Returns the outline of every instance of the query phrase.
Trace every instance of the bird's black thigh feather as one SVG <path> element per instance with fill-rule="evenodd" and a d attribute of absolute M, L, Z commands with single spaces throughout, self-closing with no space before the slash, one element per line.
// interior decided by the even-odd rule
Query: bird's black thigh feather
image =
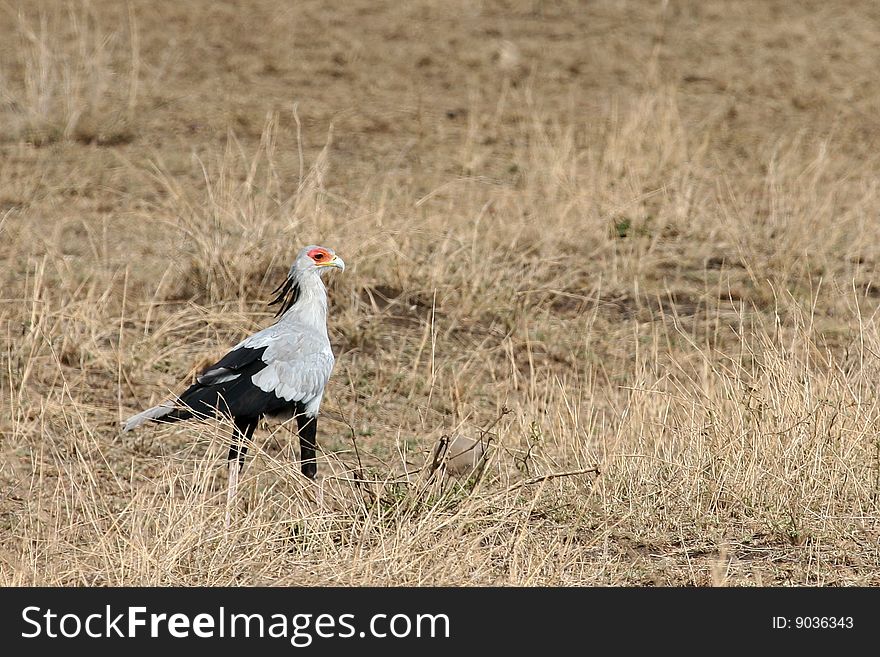
<path fill-rule="evenodd" d="M 234 419 L 234 426 L 231 445 L 228 456 L 230 464 L 238 459 L 239 469 L 243 468 L 244 462 L 248 447 L 248 442 L 251 440 L 258 423 L 258 417 L 238 417 Z"/>
<path fill-rule="evenodd" d="M 316 452 L 317 446 L 316 442 L 317 428 L 317 417 L 307 415 L 303 413 L 298 413 L 296 417 L 300 439 L 301 463 L 301 471 L 307 477 L 314 480 L 317 474 Z"/>

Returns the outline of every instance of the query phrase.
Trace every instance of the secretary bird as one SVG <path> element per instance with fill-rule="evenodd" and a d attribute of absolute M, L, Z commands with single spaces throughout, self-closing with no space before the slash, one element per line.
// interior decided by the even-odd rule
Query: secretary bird
<path fill-rule="evenodd" d="M 279 305 L 275 323 L 242 341 L 217 362 L 204 370 L 192 385 L 175 400 L 170 400 L 130 417 L 124 424 L 123 431 L 127 432 L 149 421 L 167 423 L 190 419 L 223 416 L 231 419 L 234 427 L 228 458 L 229 472 L 226 524 L 229 525 L 229 508 L 236 494 L 239 473 L 243 466 L 248 444 L 262 416 L 285 420 L 296 418 L 300 444 L 302 474 L 314 481 L 317 473 L 316 452 L 317 417 L 324 390 L 334 366 L 334 358 L 327 332 L 327 293 L 321 276 L 333 267 L 344 271 L 344 261 L 330 248 L 312 245 L 300 251 L 284 282 L 272 292 L 277 295 L 268 305 Z"/>

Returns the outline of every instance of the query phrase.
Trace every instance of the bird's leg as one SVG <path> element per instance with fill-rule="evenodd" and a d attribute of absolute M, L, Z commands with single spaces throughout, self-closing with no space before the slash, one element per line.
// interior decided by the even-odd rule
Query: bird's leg
<path fill-rule="evenodd" d="M 247 452 L 247 443 L 251 439 L 257 424 L 257 418 L 235 418 L 231 445 L 228 456 L 228 482 L 227 501 L 225 519 L 225 528 L 229 529 L 231 522 L 231 513 L 233 504 L 236 497 L 240 472 L 243 468 L 245 456 Z"/>
<path fill-rule="evenodd" d="M 231 516 L 232 506 L 237 493 L 239 469 L 238 464 L 233 461 L 229 461 L 228 466 L 228 487 L 224 526 L 227 531 L 230 527 L 231 523 Z"/>
<path fill-rule="evenodd" d="M 301 464 L 301 470 L 304 475 L 310 479 L 315 480 L 317 474 L 316 451 L 317 417 L 299 413 L 297 417 L 298 430 L 300 438 Z"/>
<path fill-rule="evenodd" d="M 323 511 L 325 509 L 324 504 L 324 485 L 326 480 L 323 478 L 316 483 L 317 487 L 316 496 L 316 500 L 318 508 Z"/>
<path fill-rule="evenodd" d="M 237 463 L 238 469 L 239 471 L 243 469 L 245 457 L 248 449 L 247 445 L 242 438 L 242 434 L 239 430 L 237 425 L 233 433 L 233 441 L 229 449 L 228 460 L 230 467 Z"/>

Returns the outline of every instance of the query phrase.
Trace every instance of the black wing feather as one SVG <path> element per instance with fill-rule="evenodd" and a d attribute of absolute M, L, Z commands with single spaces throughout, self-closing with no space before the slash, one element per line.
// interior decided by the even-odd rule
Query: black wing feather
<path fill-rule="evenodd" d="M 215 364 L 207 368 L 205 372 L 217 372 L 212 375 L 203 375 L 178 398 L 182 406 L 160 420 L 168 422 L 208 416 L 224 415 L 234 417 L 258 417 L 262 415 L 278 413 L 292 403 L 280 398 L 272 392 L 265 392 L 252 383 L 252 377 L 268 365 L 260 358 L 267 347 L 261 347 L 256 349 L 241 347 L 230 352 Z M 224 376 L 232 373 L 239 375 L 229 380 L 222 380 Z"/>
<path fill-rule="evenodd" d="M 264 368 L 266 364 L 262 360 L 262 356 L 266 349 L 266 346 L 257 348 L 240 347 L 229 352 L 216 363 L 206 368 L 198 378 L 199 383 L 205 385 L 210 385 L 214 383 L 216 379 L 228 374 L 233 374 L 239 372 L 257 362 L 261 363 Z"/>

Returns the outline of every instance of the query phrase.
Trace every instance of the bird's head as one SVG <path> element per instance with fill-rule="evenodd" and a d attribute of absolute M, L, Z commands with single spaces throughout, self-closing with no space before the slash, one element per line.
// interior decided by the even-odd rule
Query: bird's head
<path fill-rule="evenodd" d="M 345 263 L 331 248 L 314 245 L 310 245 L 301 249 L 291 268 L 285 281 L 274 290 L 273 294 L 277 295 L 268 305 L 279 305 L 276 316 L 283 314 L 292 307 L 300 297 L 301 285 L 305 284 L 308 288 L 311 284 L 307 282 L 309 278 L 319 279 L 327 271 L 334 268 L 344 271 Z M 323 285 L 318 281 L 314 282 L 322 289 Z"/>
<path fill-rule="evenodd" d="M 303 248 L 299 253 L 295 261 L 291 271 L 291 276 L 295 273 L 300 276 L 312 273 L 322 275 L 330 269 L 335 268 L 344 271 L 345 263 L 340 257 L 336 255 L 334 250 L 329 248 L 315 245 L 311 245 Z"/>

